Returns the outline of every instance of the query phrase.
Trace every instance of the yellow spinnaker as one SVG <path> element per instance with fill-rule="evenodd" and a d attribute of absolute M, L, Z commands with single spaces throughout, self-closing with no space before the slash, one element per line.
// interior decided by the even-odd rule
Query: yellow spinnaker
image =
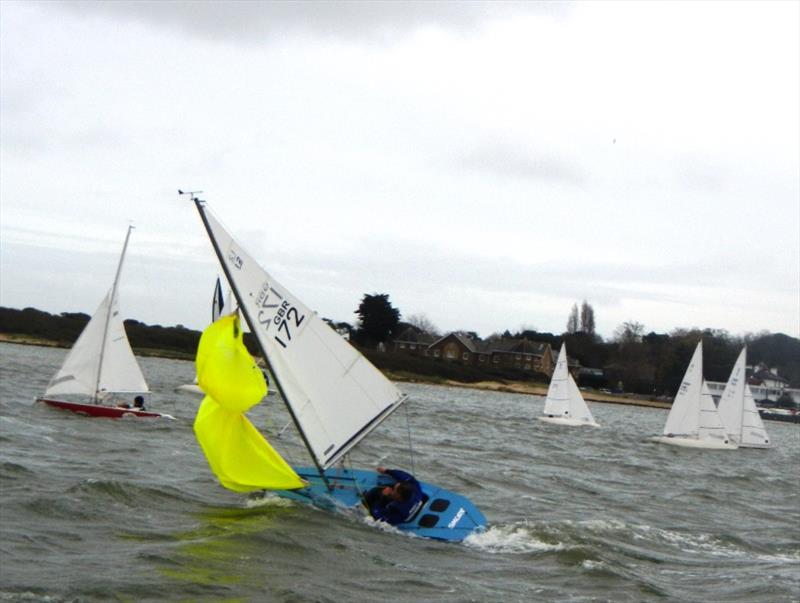
<path fill-rule="evenodd" d="M 267 394 L 267 386 L 262 373 L 243 344 L 238 312 L 221 318 L 205 329 L 201 337 L 196 358 L 196 367 L 199 386 L 206 394 L 194 422 L 194 432 L 212 470 L 223 486 L 234 491 L 243 492 L 265 489 L 292 489 L 304 487 L 305 483 L 270 445 L 243 414 Z"/>

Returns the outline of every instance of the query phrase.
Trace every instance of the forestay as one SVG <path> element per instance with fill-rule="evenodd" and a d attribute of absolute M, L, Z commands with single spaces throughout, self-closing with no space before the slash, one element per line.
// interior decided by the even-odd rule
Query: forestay
<path fill-rule="evenodd" d="M 402 403 L 405 398 L 392 383 L 336 332 L 263 269 L 238 245 L 206 207 L 197 204 L 240 306 L 261 346 L 275 380 L 317 463 L 323 468 L 330 467 Z"/>

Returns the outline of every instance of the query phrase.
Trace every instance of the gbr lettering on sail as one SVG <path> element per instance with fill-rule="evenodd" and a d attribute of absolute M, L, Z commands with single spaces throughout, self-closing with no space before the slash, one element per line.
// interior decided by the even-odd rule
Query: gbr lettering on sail
<path fill-rule="evenodd" d="M 266 280 L 262 285 L 256 299 L 258 309 L 257 320 L 267 333 L 273 337 L 276 342 L 286 349 L 292 340 L 292 336 L 297 332 L 305 319 L 305 313 L 301 313 L 297 306 L 292 303 Z"/>
<path fill-rule="evenodd" d="M 252 288 L 258 292 L 250 297 L 255 300 L 255 319 L 257 323 L 254 327 L 262 329 L 267 336 L 273 338 L 277 344 L 284 348 L 288 347 L 306 319 L 306 314 L 303 305 L 298 302 L 294 302 L 288 292 L 279 290 L 279 285 L 270 279 L 269 275 L 259 268 L 255 271 L 247 269 L 250 264 L 256 266 L 254 262 L 245 262 L 246 255 L 231 245 L 227 255 L 228 262 L 237 272 L 242 273 L 242 279 L 254 284 L 261 280 L 261 285 Z"/>

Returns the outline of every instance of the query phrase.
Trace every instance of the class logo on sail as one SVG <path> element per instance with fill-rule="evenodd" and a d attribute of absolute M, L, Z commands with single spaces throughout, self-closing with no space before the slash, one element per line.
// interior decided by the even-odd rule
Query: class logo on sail
<path fill-rule="evenodd" d="M 236 268 L 240 270 L 243 266 L 243 260 L 240 254 L 232 247 L 231 247 L 228 254 L 228 259 L 231 264 Z"/>

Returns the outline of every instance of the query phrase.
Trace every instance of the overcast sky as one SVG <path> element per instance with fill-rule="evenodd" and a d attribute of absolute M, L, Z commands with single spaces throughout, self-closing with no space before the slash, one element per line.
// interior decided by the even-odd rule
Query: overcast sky
<path fill-rule="evenodd" d="M 4 2 L 0 3 L 0 306 L 93 313 L 111 283 L 127 225 L 135 224 L 120 294 L 123 314 L 150 324 L 204 327 L 210 316 L 210 296 L 219 268 L 194 207 L 175 190 L 202 189 L 211 209 L 268 271 L 324 317 L 351 322 L 364 293 L 387 293 L 404 318 L 422 313 L 441 330 L 476 330 L 481 336 L 522 327 L 562 333 L 572 305 L 585 299 L 594 307 L 598 333 L 608 338 L 623 321 L 633 320 L 658 333 L 692 327 L 724 329 L 735 335 L 763 330 L 800 336 L 800 2 L 315 3 L 203 2 Z"/>

